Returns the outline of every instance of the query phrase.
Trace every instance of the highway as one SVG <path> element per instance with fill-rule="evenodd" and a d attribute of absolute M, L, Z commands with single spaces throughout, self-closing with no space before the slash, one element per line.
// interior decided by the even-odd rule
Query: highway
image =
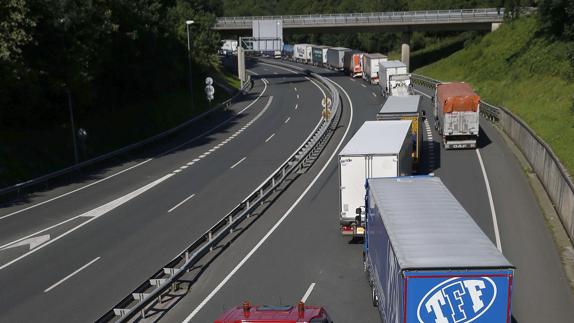
<path fill-rule="evenodd" d="M 254 86 L 243 100 L 173 138 L 136 155 L 127 162 L 107 167 L 53 190 L 42 192 L 3 208 L 0 212 L 0 311 L 0 322 L 34 321 L 53 322 L 75 322 L 94 321 L 129 293 L 139 284 L 236 205 L 292 154 L 315 127 L 319 120 L 324 89 L 300 75 L 269 66 L 253 66 Z"/>
<path fill-rule="evenodd" d="M 321 72 L 341 86 L 344 116 L 337 132 L 319 161 L 286 192 L 247 233 L 243 235 L 216 260 L 193 287 L 191 292 L 162 318 L 167 322 L 208 322 L 230 307 L 248 300 L 255 304 L 295 304 L 303 298 L 309 304 L 326 306 L 335 322 L 379 322 L 379 314 L 371 304 L 370 293 L 362 267 L 361 246 L 338 233 L 338 182 L 336 153 L 365 120 L 373 120 L 383 101 L 377 87 L 324 70 L 295 64 L 292 65 Z M 478 150 L 448 151 L 441 150 L 436 132 L 430 126 L 425 130 L 424 163 L 422 167 L 440 177 L 483 230 L 517 268 L 514 282 L 513 299 L 513 322 L 569 322 L 574 316 L 574 299 L 568 285 L 552 237 L 547 229 L 537 201 L 519 164 L 496 129 L 482 118 L 481 123 L 482 132 Z M 432 117 L 431 101 L 425 98 L 424 107 L 431 121 Z"/>
<path fill-rule="evenodd" d="M 377 87 L 327 70 L 290 63 L 293 67 L 288 69 L 261 63 L 250 67 L 256 83 L 244 100 L 230 107 L 231 112 L 223 112 L 167 141 L 135 154 L 125 163 L 111 165 L 76 181 L 0 209 L 0 322 L 34 321 L 69 322 L 94 321 L 183 249 L 246 196 L 299 146 L 319 120 L 322 89 L 297 73 L 302 67 L 328 76 L 339 88 L 343 104 L 343 114 L 338 128 L 316 163 L 302 175 L 242 234 L 209 265 L 188 294 L 169 311 L 155 317 L 167 322 L 210 322 L 223 311 L 246 300 L 260 304 L 295 304 L 303 298 L 308 304 L 325 305 L 335 322 L 378 322 L 379 314 L 371 304 L 370 291 L 362 266 L 362 244 L 340 235 L 338 224 L 338 190 L 337 153 L 366 120 L 373 120 L 383 100 Z M 567 284 L 554 243 L 524 173 L 497 130 L 483 119 L 481 123 L 482 132 L 478 150 L 443 151 L 434 128 L 425 128 L 424 161 L 422 168 L 438 175 L 485 232 L 517 268 L 514 284 L 513 315 L 515 322 L 569 322 L 574 316 L 574 298 Z M 431 102 L 424 98 L 424 108 L 432 121 Z M 30 251 L 30 243 L 38 244 Z"/>

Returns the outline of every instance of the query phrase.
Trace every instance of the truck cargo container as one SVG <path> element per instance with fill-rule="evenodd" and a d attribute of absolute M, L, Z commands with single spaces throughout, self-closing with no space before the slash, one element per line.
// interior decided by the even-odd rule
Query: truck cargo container
<path fill-rule="evenodd" d="M 378 307 L 382 320 L 387 323 L 435 322 L 448 323 L 511 323 L 511 299 L 514 268 L 479 227 L 439 179 L 428 175 L 402 178 L 375 178 L 367 180 L 367 215 L 364 248 L 364 265 L 372 291 L 373 305 Z"/>
<path fill-rule="evenodd" d="M 343 60 L 344 68 L 345 72 L 349 74 L 350 76 L 354 78 L 358 77 L 362 77 L 362 57 L 364 53 L 355 50 L 351 50 L 344 53 Z"/>
<path fill-rule="evenodd" d="M 323 57 L 322 66 L 327 66 L 327 53 L 329 48 L 330 48 L 329 46 L 325 46 L 322 50 Z"/>
<path fill-rule="evenodd" d="M 253 49 L 267 55 L 273 56 L 276 52 L 279 56 L 283 47 L 283 35 L 282 20 L 262 20 L 256 19 L 252 21 L 252 37 L 259 39 L 252 42 Z"/>
<path fill-rule="evenodd" d="M 373 53 L 371 54 L 364 54 L 362 59 L 363 75 L 363 79 L 367 80 L 372 84 L 379 84 L 379 63 L 388 60 L 387 56 L 379 53 Z"/>
<path fill-rule="evenodd" d="M 403 63 L 399 61 L 384 61 L 379 63 L 379 84 L 381 88 L 381 92 L 383 96 L 400 95 L 409 95 L 410 87 L 410 75 L 407 71 L 407 66 Z"/>
<path fill-rule="evenodd" d="M 364 219 L 365 193 L 365 179 L 373 177 L 393 177 L 410 175 L 412 170 L 412 147 L 410 131 L 411 120 L 397 120 L 393 121 L 366 121 L 339 154 L 340 224 L 341 233 L 345 235 L 362 236 L 365 230 L 361 224 Z M 355 217 L 360 215 L 359 220 Z"/>
<path fill-rule="evenodd" d="M 308 44 L 295 44 L 294 47 L 294 60 L 301 63 L 306 63 L 310 62 L 311 58 L 311 51 L 312 45 Z"/>
<path fill-rule="evenodd" d="M 220 49 L 220 53 L 224 55 L 228 55 L 235 54 L 237 53 L 238 41 L 236 40 L 229 39 L 227 40 L 222 40 L 221 43 L 222 45 Z"/>
<path fill-rule="evenodd" d="M 421 105 L 421 97 L 417 95 L 411 95 L 407 96 L 394 96 L 388 97 L 376 117 L 377 120 L 412 120 L 411 128 L 411 132 L 413 147 L 413 157 L 415 164 L 419 163 L 422 146 L 422 129 L 420 103 Z"/>
<path fill-rule="evenodd" d="M 293 58 L 294 49 L 293 45 L 288 44 L 284 44 L 282 52 L 282 58 L 286 60 L 292 60 Z"/>
<path fill-rule="evenodd" d="M 327 66 L 331 69 L 339 70 L 343 70 L 344 66 L 344 62 L 343 60 L 345 52 L 350 51 L 350 49 L 341 47 L 336 47 L 332 48 L 327 49 Z"/>
<path fill-rule="evenodd" d="M 314 66 L 323 66 L 324 56 L 324 51 L 326 54 L 327 46 L 315 45 L 314 45 L 312 47 L 312 52 L 311 61 Z"/>
<path fill-rule="evenodd" d="M 480 98 L 467 83 L 441 83 L 436 86 L 434 101 L 434 106 L 435 128 L 442 137 L 442 141 L 445 149 L 453 149 L 476 148 L 479 132 L 479 112 Z"/>
<path fill-rule="evenodd" d="M 217 318 L 213 323 L 229 323 L 248 322 L 253 323 L 257 322 L 272 323 L 333 323 L 324 307 L 318 306 L 308 306 L 301 302 L 296 306 L 286 305 L 275 306 L 263 305 L 256 305 L 252 306 L 249 302 L 244 302 L 241 306 L 237 306 L 228 310 Z"/>

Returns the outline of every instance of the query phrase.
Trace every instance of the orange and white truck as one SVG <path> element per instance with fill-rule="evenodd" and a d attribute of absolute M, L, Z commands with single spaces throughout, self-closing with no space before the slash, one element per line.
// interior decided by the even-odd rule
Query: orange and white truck
<path fill-rule="evenodd" d="M 474 91 L 468 83 L 439 83 L 436 87 L 434 99 L 434 125 L 438 132 L 442 137 L 442 141 L 445 149 L 455 149 L 476 148 L 479 132 L 479 120 L 480 98 Z"/>
<path fill-rule="evenodd" d="M 355 50 L 344 52 L 343 63 L 344 61 L 344 68 L 345 72 L 349 74 L 350 76 L 354 78 L 358 77 L 362 77 L 363 73 L 362 60 L 364 53 Z"/>

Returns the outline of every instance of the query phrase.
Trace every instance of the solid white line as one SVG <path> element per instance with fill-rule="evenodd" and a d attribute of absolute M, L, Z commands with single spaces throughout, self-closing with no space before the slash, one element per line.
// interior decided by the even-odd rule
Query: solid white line
<path fill-rule="evenodd" d="M 298 104 L 296 104 L 294 108 L 296 111 L 298 108 Z"/>
<path fill-rule="evenodd" d="M 99 260 L 102 257 L 97 257 L 88 263 L 78 269 L 70 274 L 51 286 L 44 290 L 44 293 L 46 293 L 58 286 L 70 278 L 89 266 Z"/>
<path fill-rule="evenodd" d="M 66 193 L 60 195 L 45 201 L 41 202 L 11 213 L 1 216 L 0 215 L 0 220 L 26 211 L 51 202 L 53 201 L 85 189 L 95 185 L 131 170 L 135 168 L 145 164 L 153 160 L 155 158 L 149 158 L 135 165 L 104 178 L 89 184 Z M 250 104 L 240 111 L 236 115 L 229 118 L 216 126 L 197 136 L 179 145 L 157 155 L 160 156 L 169 153 L 178 149 L 194 141 L 219 128 L 225 124 L 230 120 L 236 117 L 248 109 L 259 100 L 266 91 L 268 83 L 266 79 L 262 79 L 264 84 L 264 88 L 260 94 Z M 248 71 L 253 74 L 258 75 L 257 73 Z"/>
<path fill-rule="evenodd" d="M 288 123 L 291 118 L 292 117 L 288 117 L 285 121 L 284 123 Z"/>
<path fill-rule="evenodd" d="M 317 283 L 311 283 L 303 297 L 302 296 L 301 302 L 305 303 L 308 298 L 312 292 L 316 284 Z"/>
<path fill-rule="evenodd" d="M 5 264 L 0 266 L 0 270 L 4 269 L 16 262 L 34 253 L 55 242 L 87 224 L 109 212 L 152 188 L 174 175 L 170 173 L 157 180 L 146 185 L 130 193 L 82 214 L 76 216 L 52 226 L 50 227 L 53 228 L 77 218 L 84 217 L 89 217 L 90 219 L 76 226 L 53 239 L 33 249 Z M 49 229 L 44 229 L 37 232 L 7 244 L 5 246 L 18 242 L 31 236 L 34 236 Z"/>
<path fill-rule="evenodd" d="M 351 122 L 353 119 L 353 105 L 347 92 L 339 85 L 333 81 L 329 80 L 343 91 L 350 104 L 350 120 L 343 136 L 337 147 L 327 161 L 313 180 L 299 197 L 279 220 L 254 247 L 236 266 L 208 295 L 185 319 L 183 323 L 189 323 L 193 318 L 213 297 L 235 274 L 263 244 L 271 235 L 291 213 L 294 209 L 306 195 L 327 168 L 335 155 L 337 155 L 338 151 L 349 131 Z"/>
<path fill-rule="evenodd" d="M 246 157 L 244 157 L 230 167 L 232 169 L 234 168 L 246 159 Z"/>
<path fill-rule="evenodd" d="M 490 207 L 494 228 L 496 244 L 498 249 L 502 252 L 501 242 L 500 237 L 499 230 L 497 222 L 497 218 L 495 209 L 493 199 L 489 182 L 484 165 L 479 149 L 476 149 L 476 151 L 479 161 L 485 182 L 490 205 Z"/>
<path fill-rule="evenodd" d="M 170 213 L 177 208 L 195 196 L 195 194 L 192 194 L 186 198 L 182 201 L 170 209 L 169 208 L 168 213 Z"/>
<path fill-rule="evenodd" d="M 150 158 L 146 160 L 128 168 L 92 183 L 74 190 L 63 194 L 42 202 L 36 204 L 25 208 L 0 217 L 0 220 L 26 211 L 31 209 L 48 203 L 61 198 L 77 192 L 107 180 L 128 171 L 140 166 L 154 159 Z"/>
<path fill-rule="evenodd" d="M 275 135 L 275 133 L 272 134 L 264 141 L 267 142 L 272 139 Z"/>

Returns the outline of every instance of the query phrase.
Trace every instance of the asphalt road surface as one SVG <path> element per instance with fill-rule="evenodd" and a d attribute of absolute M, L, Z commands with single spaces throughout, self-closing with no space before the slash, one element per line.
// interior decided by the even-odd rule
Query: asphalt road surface
<path fill-rule="evenodd" d="M 337 157 L 329 158 L 344 145 L 365 120 L 373 120 L 383 101 L 378 88 L 362 81 L 312 67 L 292 64 L 300 68 L 315 70 L 329 77 L 342 87 L 343 107 L 344 114 L 339 129 L 318 162 L 303 176 L 242 236 L 212 264 L 189 294 L 164 316 L 163 320 L 169 322 L 211 322 L 222 312 L 247 300 L 255 304 L 295 304 L 306 296 L 307 304 L 325 305 L 335 322 L 376 322 L 380 320 L 378 312 L 371 304 L 370 293 L 362 268 L 361 245 L 338 233 L 338 188 Z M 494 243 L 517 268 L 515 276 L 513 294 L 513 322 L 571 322 L 574 315 L 574 299 L 568 286 L 554 243 L 523 171 L 497 131 L 485 119 L 481 120 L 481 137 L 478 150 L 445 151 L 440 147 L 438 135 L 432 128 L 432 112 L 430 99 L 424 98 L 423 104 L 431 123 L 424 127 L 423 170 L 433 172 L 442 179 L 455 196 Z"/>
<path fill-rule="evenodd" d="M 291 155 L 315 127 L 319 120 L 324 89 L 297 74 L 269 66 L 252 66 L 251 71 L 265 77 L 254 76 L 254 87 L 247 96 L 224 112 L 219 113 L 146 153 L 141 153 L 138 159 L 110 167 L 85 176 L 81 180 L 50 191 L 43 192 L 0 209 L 0 322 L 77 322 L 94 321 L 129 293 L 138 285 L 232 209 Z"/>

